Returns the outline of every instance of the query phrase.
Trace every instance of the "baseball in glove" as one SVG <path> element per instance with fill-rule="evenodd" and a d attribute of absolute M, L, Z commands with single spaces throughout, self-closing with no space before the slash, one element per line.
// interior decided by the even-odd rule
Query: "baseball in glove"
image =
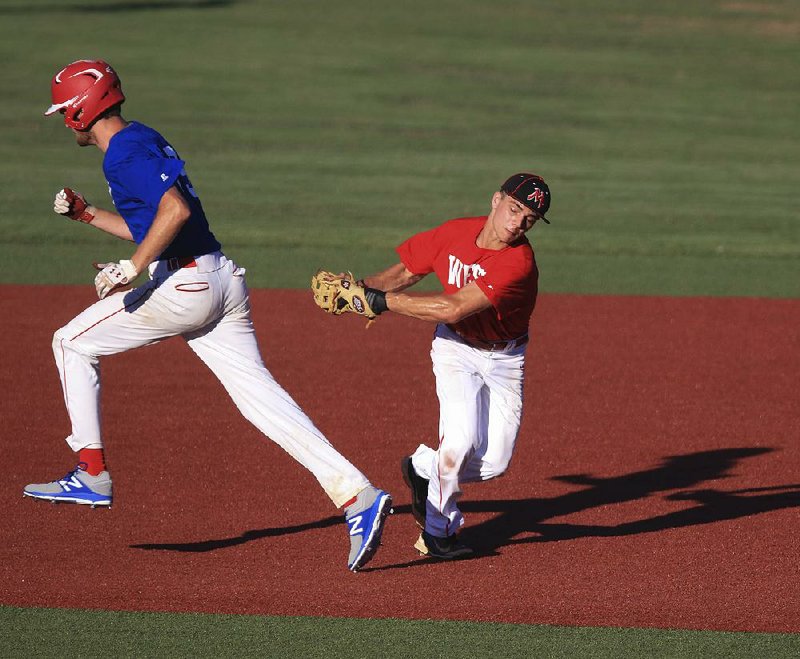
<path fill-rule="evenodd" d="M 367 288 L 356 281 L 350 272 L 336 274 L 320 269 L 314 275 L 311 280 L 311 287 L 315 302 L 323 311 L 335 315 L 340 315 L 346 313 L 356 313 L 372 321 L 382 312 L 387 310 L 384 292 L 376 289 Z"/>

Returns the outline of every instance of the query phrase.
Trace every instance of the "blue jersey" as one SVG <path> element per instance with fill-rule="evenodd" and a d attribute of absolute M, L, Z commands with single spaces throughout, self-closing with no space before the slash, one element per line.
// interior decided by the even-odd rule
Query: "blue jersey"
<path fill-rule="evenodd" d="M 184 197 L 191 210 L 191 215 L 173 241 L 158 258 L 197 256 L 219 250 L 221 246 L 211 231 L 202 206 L 184 170 L 184 163 L 176 152 L 158 132 L 138 122 L 131 122 L 111 139 L 103 161 L 103 168 L 111 196 L 118 213 L 123 217 L 136 243 L 141 243 L 153 222 L 162 196 L 174 184 Z"/>

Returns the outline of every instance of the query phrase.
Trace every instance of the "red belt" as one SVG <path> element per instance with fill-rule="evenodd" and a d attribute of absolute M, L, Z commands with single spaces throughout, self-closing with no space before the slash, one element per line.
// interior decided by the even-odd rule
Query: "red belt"
<path fill-rule="evenodd" d="M 187 257 L 175 257 L 167 259 L 167 270 L 171 272 L 179 269 L 195 267 L 197 266 L 195 259 L 192 255 Z"/>
<path fill-rule="evenodd" d="M 523 346 L 527 344 L 529 340 L 528 333 L 515 339 L 509 340 L 487 341 L 463 336 L 459 334 L 459 336 L 463 342 L 475 348 L 492 351 L 499 351 Z"/>

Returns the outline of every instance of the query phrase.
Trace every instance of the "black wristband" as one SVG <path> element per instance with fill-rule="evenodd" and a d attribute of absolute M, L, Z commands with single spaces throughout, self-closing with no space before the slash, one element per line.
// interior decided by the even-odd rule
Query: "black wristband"
<path fill-rule="evenodd" d="M 376 315 L 379 315 L 385 311 L 388 311 L 388 307 L 386 301 L 386 293 L 377 289 L 369 288 L 365 288 L 365 296 L 368 304 L 372 309 Z"/>

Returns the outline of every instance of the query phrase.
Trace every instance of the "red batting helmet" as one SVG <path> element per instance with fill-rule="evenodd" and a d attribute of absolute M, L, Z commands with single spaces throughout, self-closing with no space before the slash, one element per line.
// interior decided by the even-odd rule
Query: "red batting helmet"
<path fill-rule="evenodd" d="M 44 114 L 48 116 L 56 112 L 63 112 L 66 126 L 79 130 L 87 130 L 94 121 L 104 112 L 113 106 L 122 103 L 125 99 L 118 76 L 111 66 L 101 60 L 80 60 L 70 64 L 54 76 L 51 84 L 52 104 Z"/>

